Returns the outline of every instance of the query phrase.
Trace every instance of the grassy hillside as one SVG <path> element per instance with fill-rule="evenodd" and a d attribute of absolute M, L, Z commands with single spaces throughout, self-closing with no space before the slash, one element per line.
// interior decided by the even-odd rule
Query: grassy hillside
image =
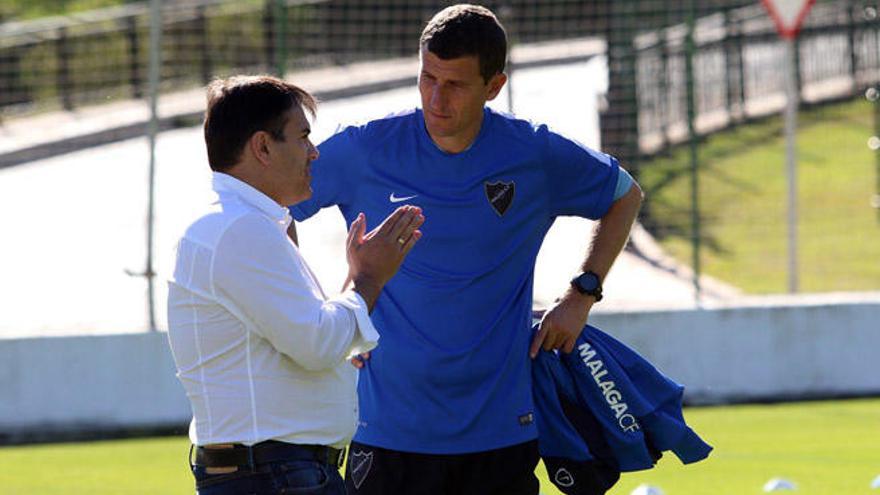
<path fill-rule="evenodd" d="M 24 20 L 48 16 L 61 15 L 101 8 L 115 6 L 135 2 L 135 0 L 3 0 L 0 4 L 0 21 Z"/>
<path fill-rule="evenodd" d="M 871 196 L 876 194 L 877 174 L 874 152 L 867 147 L 867 140 L 873 133 L 873 108 L 870 102 L 859 100 L 800 112 L 797 140 L 799 221 L 798 225 L 801 291 L 880 290 L 880 211 L 870 205 Z M 753 293 L 773 293 L 787 291 L 787 187 L 785 165 L 783 126 L 780 118 L 773 118 L 708 137 L 699 149 L 699 195 L 701 206 L 703 272 Z M 686 264 L 691 261 L 689 164 L 687 149 L 678 149 L 669 155 L 643 165 L 641 180 L 649 201 L 646 224 L 671 254 Z"/>

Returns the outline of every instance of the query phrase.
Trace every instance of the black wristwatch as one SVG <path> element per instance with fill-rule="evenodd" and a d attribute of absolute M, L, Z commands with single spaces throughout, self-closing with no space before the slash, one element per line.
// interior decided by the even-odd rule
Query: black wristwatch
<path fill-rule="evenodd" d="M 579 274 L 570 281 L 572 285 L 579 293 L 593 296 L 596 302 L 601 301 L 603 297 L 602 290 L 602 286 L 600 278 L 597 274 L 591 271 L 587 271 Z"/>

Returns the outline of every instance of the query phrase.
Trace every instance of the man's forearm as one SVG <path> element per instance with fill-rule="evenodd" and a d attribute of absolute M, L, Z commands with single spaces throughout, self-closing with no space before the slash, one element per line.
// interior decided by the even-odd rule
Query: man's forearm
<path fill-rule="evenodd" d="M 360 295 L 367 305 L 368 311 L 371 313 L 382 289 L 382 285 L 371 280 L 366 277 L 359 277 L 352 280 L 353 285 L 352 289 Z M 345 284 L 348 285 L 348 280 Z"/>
<path fill-rule="evenodd" d="M 592 271 L 598 275 L 600 279 L 604 279 L 626 242 L 642 201 L 642 191 L 634 181 L 629 191 L 613 203 L 606 214 L 600 219 L 594 233 L 590 248 L 582 267 L 583 271 Z M 595 300 L 595 296 L 581 293 L 571 285 L 562 297 L 544 316 L 538 332 L 532 342 L 529 353 L 533 359 L 542 347 L 546 350 L 557 349 L 567 353 L 572 352 L 577 338 L 588 319 L 589 313 Z"/>
<path fill-rule="evenodd" d="M 629 191 L 612 204 L 607 213 L 599 220 L 593 236 L 590 249 L 582 266 L 583 271 L 589 270 L 596 273 L 603 281 L 628 239 L 631 228 L 637 216 L 642 201 L 643 195 L 641 188 L 634 182 Z"/>

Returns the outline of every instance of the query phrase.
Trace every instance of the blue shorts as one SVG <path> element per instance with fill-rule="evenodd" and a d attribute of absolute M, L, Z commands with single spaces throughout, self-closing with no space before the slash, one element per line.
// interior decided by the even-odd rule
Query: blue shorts
<path fill-rule="evenodd" d="M 356 442 L 351 442 L 346 470 L 345 484 L 349 494 L 358 495 L 418 494 L 423 495 L 539 495 L 539 482 L 534 473 L 539 459 L 537 440 L 493 450 L 464 454 L 428 454 L 403 452 L 370 446 Z"/>

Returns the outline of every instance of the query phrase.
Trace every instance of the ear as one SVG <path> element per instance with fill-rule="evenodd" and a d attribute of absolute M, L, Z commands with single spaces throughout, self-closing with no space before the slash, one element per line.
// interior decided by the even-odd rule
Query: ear
<path fill-rule="evenodd" d="M 507 80 L 507 75 L 503 73 L 498 73 L 493 76 L 489 81 L 487 85 L 488 89 L 486 100 L 490 101 L 495 99 L 503 87 Z"/>
<path fill-rule="evenodd" d="M 267 167 L 270 163 L 269 154 L 270 156 L 269 143 L 270 135 L 264 131 L 257 131 L 249 138 L 247 145 L 251 152 L 258 162 Z"/>

